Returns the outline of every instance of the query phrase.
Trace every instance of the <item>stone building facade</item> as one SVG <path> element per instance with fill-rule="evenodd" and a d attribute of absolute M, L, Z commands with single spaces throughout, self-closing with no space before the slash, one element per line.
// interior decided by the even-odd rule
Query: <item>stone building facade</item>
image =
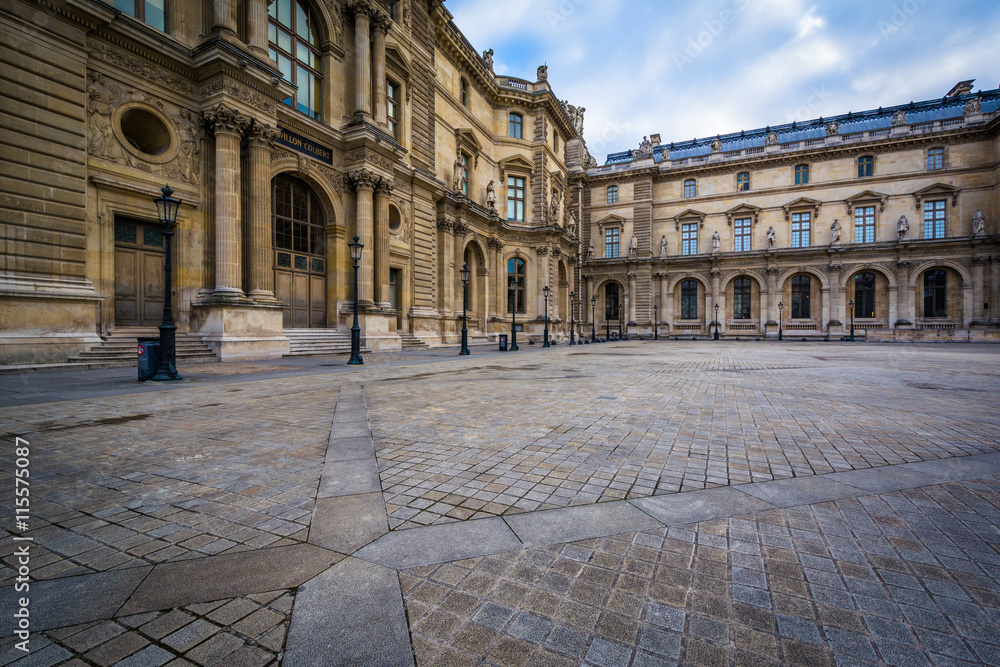
<path fill-rule="evenodd" d="M 174 311 L 179 331 L 198 336 L 224 360 L 276 357 L 289 351 L 288 329 L 348 329 L 353 302 L 353 267 L 347 245 L 356 234 L 363 245 L 358 294 L 364 345 L 371 350 L 399 349 L 404 335 L 433 344 L 457 342 L 461 323 L 463 290 L 459 272 L 465 262 L 471 270 L 467 311 L 473 338 L 489 336 L 508 326 L 508 293 L 516 294 L 519 328 L 540 333 L 544 317 L 542 287 L 550 287 L 549 317 L 554 330 L 562 332 L 577 266 L 579 194 L 572 175 L 582 173 L 582 116 L 556 99 L 542 66 L 533 82 L 494 73 L 491 52 L 475 53 L 439 0 L 202 0 L 11 0 L 0 7 L 3 65 L 7 72 L 3 101 L 0 275 L 0 363 L 60 361 L 114 332 L 147 330 L 160 324 L 163 300 L 163 236 L 152 201 L 166 183 L 182 201 L 174 244 Z M 507 285 L 508 264 L 518 275 L 515 293 Z"/>
<path fill-rule="evenodd" d="M 161 321 L 164 239 L 152 201 L 167 184 L 182 201 L 174 244 L 174 315 L 180 331 L 207 343 L 222 360 L 277 357 L 288 352 L 290 330 L 348 330 L 355 296 L 348 244 L 356 234 L 364 246 L 357 292 L 365 347 L 391 351 L 412 337 L 433 345 L 458 342 L 463 304 L 462 266 L 469 266 L 468 317 L 473 340 L 509 331 L 512 313 L 526 335 L 540 336 L 547 316 L 554 337 L 566 338 L 570 320 L 628 324 L 632 331 L 707 334 L 717 305 L 723 334 L 775 334 L 780 302 L 785 329 L 817 334 L 844 332 L 848 301 L 865 302 L 861 327 L 920 331 L 989 326 L 1000 308 L 997 245 L 1000 92 L 957 89 L 942 100 L 672 145 L 650 140 L 597 166 L 583 139 L 583 109 L 556 98 L 543 65 L 529 81 L 493 71 L 493 51 L 479 53 L 469 44 L 440 0 L 9 0 L 0 5 L 1 60 L 5 68 L 0 163 L 0 364 L 56 362 L 114 334 L 150 331 Z M 904 213 L 911 223 L 907 236 L 897 236 L 897 221 Z M 981 208 L 983 229 L 972 235 L 973 215 Z M 829 242 L 833 220 L 843 227 L 839 241 Z"/>
<path fill-rule="evenodd" d="M 656 323 L 662 336 L 709 335 L 717 328 L 723 336 L 776 336 L 780 325 L 785 336 L 839 336 L 848 333 L 852 315 L 856 329 L 883 338 L 995 338 L 1000 317 L 1000 261 L 996 215 L 1000 207 L 1000 89 L 971 94 L 971 82 L 963 82 L 941 99 L 670 144 L 646 138 L 638 149 L 609 155 L 605 165 L 587 170 L 582 235 L 587 257 L 582 265 L 583 295 L 595 305 L 598 332 L 625 327 L 649 335 Z"/>

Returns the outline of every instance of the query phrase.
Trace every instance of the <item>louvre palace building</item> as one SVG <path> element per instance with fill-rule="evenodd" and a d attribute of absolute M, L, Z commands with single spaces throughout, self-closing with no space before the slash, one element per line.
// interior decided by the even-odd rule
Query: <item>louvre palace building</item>
<path fill-rule="evenodd" d="M 938 99 L 686 141 L 651 133 L 636 149 L 609 155 L 600 166 L 586 149 L 583 100 L 560 101 L 543 66 L 527 78 L 493 71 L 493 51 L 476 51 L 439 0 L 5 0 L 0 5 L 3 82 L 0 278 L 0 364 L 61 363 L 116 338 L 154 333 L 163 315 L 165 238 L 154 201 L 168 184 L 181 203 L 173 236 L 173 312 L 180 336 L 224 360 L 280 358 L 309 336 L 346 336 L 357 304 L 364 349 L 375 351 L 458 343 L 464 308 L 472 341 L 492 340 L 515 324 L 522 335 L 538 340 L 546 323 L 558 342 L 568 339 L 571 323 L 589 334 L 621 329 L 631 335 L 738 336 L 843 336 L 851 323 L 874 339 L 987 339 L 1000 329 L 1000 90 L 975 91 L 964 81 Z M 349 244 L 356 235 L 362 246 L 357 289 Z"/>

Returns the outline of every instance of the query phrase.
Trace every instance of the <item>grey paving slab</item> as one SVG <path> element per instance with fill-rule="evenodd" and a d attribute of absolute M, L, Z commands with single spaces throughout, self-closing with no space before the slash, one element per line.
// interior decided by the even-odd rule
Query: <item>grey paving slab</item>
<path fill-rule="evenodd" d="M 858 490 L 854 487 L 839 483 L 825 476 L 812 476 L 741 485 L 736 489 L 781 508 L 853 497 L 858 496 Z"/>
<path fill-rule="evenodd" d="M 617 534 L 626 531 L 634 531 L 663 526 L 660 522 L 627 502 L 621 501 L 510 515 L 504 518 L 519 539 L 528 547 L 533 546 L 574 541 Z"/>
<path fill-rule="evenodd" d="M 371 434 L 367 419 L 356 421 L 334 421 L 331 430 L 331 439 L 347 438 L 370 437 Z"/>
<path fill-rule="evenodd" d="M 389 531 L 382 493 L 373 493 L 317 499 L 313 512 L 309 535 L 310 543 L 345 554 L 351 554 Z"/>
<path fill-rule="evenodd" d="M 398 575 L 393 569 L 353 558 L 348 558 L 308 581 L 298 592 L 293 609 L 283 662 L 288 665 L 319 667 L 329 667 L 363 665 L 367 667 L 411 667 L 414 662 Z"/>
<path fill-rule="evenodd" d="M 324 466 L 317 497 L 321 498 L 379 492 L 382 490 L 376 461 L 372 458 L 341 461 L 327 461 Z"/>
<path fill-rule="evenodd" d="M 394 531 L 382 537 L 355 553 L 356 557 L 398 569 L 458 560 L 520 549 L 522 544 L 510 527 L 500 518 L 485 519 Z"/>
<path fill-rule="evenodd" d="M 343 556 L 317 546 L 301 544 L 297 545 L 167 563 L 156 566 L 122 608 L 121 614 L 127 615 L 262 592 L 295 587 L 341 560 Z"/>
<path fill-rule="evenodd" d="M 340 438 L 331 439 L 326 453 L 325 461 L 344 461 L 361 459 L 374 458 L 375 454 L 373 441 L 370 437 Z"/>
<path fill-rule="evenodd" d="M 989 459 L 976 459 L 964 456 L 907 464 L 908 468 L 922 472 L 927 471 L 928 474 L 939 476 L 941 480 L 956 481 L 995 474 L 1000 472 L 1000 464 Z"/>
<path fill-rule="evenodd" d="M 97 573 L 30 583 L 30 591 L 17 593 L 12 586 L 5 586 L 0 594 L 0 608 L 5 610 L 0 621 L 0 633 L 5 637 L 11 636 L 14 628 L 12 613 L 6 611 L 16 609 L 15 601 L 18 597 L 27 596 L 30 600 L 31 631 L 40 631 L 111 618 L 150 572 L 154 568 L 145 566 L 115 571 Z"/>
<path fill-rule="evenodd" d="M 943 478 L 939 475 L 933 475 L 926 471 L 911 468 L 910 465 L 894 465 L 862 470 L 847 471 L 830 474 L 829 478 L 837 482 L 875 493 L 887 492 L 917 487 L 938 482 Z"/>
<path fill-rule="evenodd" d="M 719 518 L 726 518 L 776 508 L 772 504 L 729 487 L 724 487 L 697 491 L 636 499 L 629 502 L 666 525 L 677 525 Z"/>

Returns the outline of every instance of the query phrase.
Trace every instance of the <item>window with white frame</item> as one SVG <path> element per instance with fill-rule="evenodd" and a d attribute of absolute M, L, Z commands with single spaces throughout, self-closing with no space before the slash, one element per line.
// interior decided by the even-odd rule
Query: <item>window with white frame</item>
<path fill-rule="evenodd" d="M 801 248 L 810 246 L 811 242 L 811 212 L 802 212 L 800 213 L 793 213 L 791 217 L 792 221 L 792 226 L 791 247 L 796 248 Z"/>
<path fill-rule="evenodd" d="M 618 258 L 620 250 L 620 231 L 618 227 L 610 227 L 605 230 L 605 258 Z"/>
<path fill-rule="evenodd" d="M 751 251 L 751 218 L 738 218 L 734 220 L 734 251 L 738 252 Z"/>
<path fill-rule="evenodd" d="M 614 185 L 607 187 L 607 204 L 613 204 L 618 202 L 618 186 Z"/>
<path fill-rule="evenodd" d="M 698 253 L 698 240 L 697 236 L 699 223 L 688 223 L 682 225 L 682 255 L 694 255 Z"/>
<path fill-rule="evenodd" d="M 943 239 L 946 235 L 946 200 L 936 200 L 934 201 L 924 201 L 923 206 L 924 238 L 931 239 Z"/>
<path fill-rule="evenodd" d="M 511 175 L 507 176 L 507 219 L 510 221 L 524 221 L 525 217 L 525 178 Z"/>
<path fill-rule="evenodd" d="M 937 147 L 928 149 L 927 154 L 927 170 L 939 170 L 944 168 L 944 149 L 939 147 Z"/>
<path fill-rule="evenodd" d="M 875 240 L 875 206 L 860 206 L 854 208 L 854 243 L 873 243 Z"/>
<path fill-rule="evenodd" d="M 688 179 L 684 181 L 683 189 L 684 187 L 684 198 L 694 198 L 696 195 L 696 179 Z"/>

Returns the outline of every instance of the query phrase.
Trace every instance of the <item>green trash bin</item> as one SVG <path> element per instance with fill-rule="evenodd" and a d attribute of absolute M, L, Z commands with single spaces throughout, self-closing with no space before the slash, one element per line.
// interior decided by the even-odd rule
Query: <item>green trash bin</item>
<path fill-rule="evenodd" d="M 141 382 L 151 380 L 156 373 L 159 361 L 160 351 L 160 338 L 138 338 L 137 355 L 138 379 Z"/>

